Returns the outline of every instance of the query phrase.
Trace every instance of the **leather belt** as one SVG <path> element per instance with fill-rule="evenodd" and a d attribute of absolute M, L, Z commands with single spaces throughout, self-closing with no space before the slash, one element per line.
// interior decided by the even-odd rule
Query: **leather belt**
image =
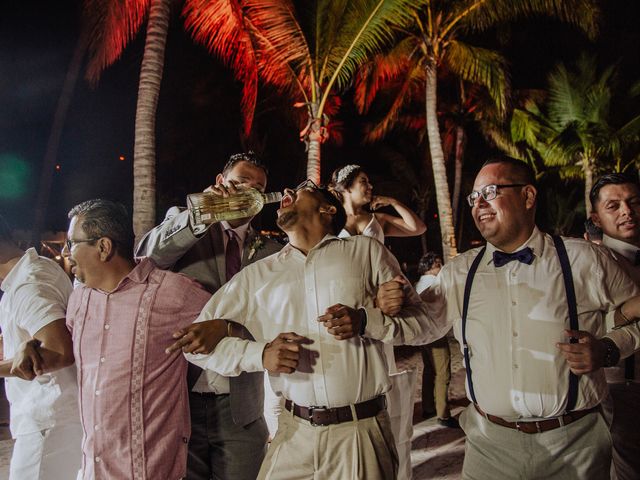
<path fill-rule="evenodd" d="M 331 408 L 319 407 L 315 406 L 309 407 L 298 405 L 287 399 L 285 402 L 285 408 L 299 418 L 309 421 L 312 426 L 324 426 L 346 422 L 354 420 L 352 412 L 351 406 L 347 406 Z M 382 410 L 386 408 L 386 400 L 384 394 L 370 400 L 353 405 L 358 419 L 370 418 L 376 415 Z"/>
<path fill-rule="evenodd" d="M 599 411 L 600 407 L 598 406 L 583 410 L 569 412 L 561 416 L 543 420 L 535 421 L 520 421 L 512 422 L 496 416 L 483 412 L 477 404 L 474 404 L 476 410 L 490 422 L 504 427 L 514 429 L 523 433 L 532 434 L 540 433 L 552 430 L 569 424 L 591 413 Z"/>

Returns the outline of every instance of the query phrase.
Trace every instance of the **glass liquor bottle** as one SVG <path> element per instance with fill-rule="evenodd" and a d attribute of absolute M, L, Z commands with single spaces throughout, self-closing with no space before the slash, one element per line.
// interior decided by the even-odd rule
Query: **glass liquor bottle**
<path fill-rule="evenodd" d="M 252 217 L 262 210 L 265 204 L 279 202 L 282 198 L 281 192 L 263 193 L 249 186 L 227 197 L 218 196 L 210 192 L 193 193 L 187 196 L 187 203 L 191 224 L 195 231 L 199 231 L 214 223 L 242 218 Z"/>

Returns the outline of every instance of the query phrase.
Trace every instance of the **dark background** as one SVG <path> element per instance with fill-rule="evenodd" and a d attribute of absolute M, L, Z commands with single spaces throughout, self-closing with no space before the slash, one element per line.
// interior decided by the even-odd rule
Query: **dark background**
<path fill-rule="evenodd" d="M 291 103 L 264 89 L 260 90 L 253 138 L 248 145 L 241 142 L 240 87 L 225 67 L 189 38 L 179 17 L 181 2 L 175 3 L 165 58 L 165 69 L 157 118 L 157 173 L 158 221 L 169 205 L 184 204 L 185 195 L 210 185 L 230 154 L 253 147 L 270 168 L 269 191 L 297 184 L 305 175 L 306 153 L 298 138 L 299 127 L 291 115 Z M 66 0 L 47 2 L 25 0 L 5 3 L 0 19 L 0 211 L 15 229 L 30 229 L 42 160 L 63 81 L 80 31 L 80 2 Z M 97 85 L 92 87 L 82 78 L 76 86 L 63 131 L 45 229 L 66 230 L 66 212 L 77 203 L 88 198 L 107 197 L 132 205 L 132 166 L 135 107 L 144 36 L 144 30 L 126 49 L 121 59 L 105 71 Z M 546 20 L 522 22 L 500 32 L 501 42 L 492 34 L 476 40 L 503 50 L 510 62 L 513 88 L 543 88 L 548 71 L 559 61 L 571 63 L 583 51 L 596 52 L 603 66 L 618 61 L 624 85 L 640 79 L 639 36 L 640 3 L 635 0 L 602 1 L 601 34 L 594 44 L 570 27 Z M 369 172 L 377 193 L 392 195 L 412 206 L 411 191 L 398 175 L 396 158 L 404 158 L 420 178 L 431 178 L 422 166 L 425 150 L 413 134 L 399 133 L 376 145 L 364 145 L 361 140 L 366 118 L 356 115 L 348 92 L 337 120 L 343 122 L 343 145 L 327 144 L 322 149 L 322 176 L 325 181 L 334 168 L 348 163 L 359 163 Z M 466 157 L 465 190 L 469 187 L 478 168 L 490 151 L 479 133 L 471 131 Z M 411 261 L 421 254 L 418 239 L 389 242 L 401 259 Z M 439 249 L 439 236 L 434 198 L 429 213 L 429 247 Z M 468 215 L 464 221 L 463 249 L 478 235 Z M 259 220 L 267 228 L 274 228 L 274 207 L 267 207 Z"/>

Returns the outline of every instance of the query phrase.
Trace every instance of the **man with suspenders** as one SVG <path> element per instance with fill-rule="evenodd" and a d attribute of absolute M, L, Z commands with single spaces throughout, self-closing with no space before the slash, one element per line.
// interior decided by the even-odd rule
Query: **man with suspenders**
<path fill-rule="evenodd" d="M 432 286 L 421 295 L 433 320 L 451 322 L 464 354 L 467 373 L 467 394 L 472 403 L 461 415 L 460 423 L 467 435 L 463 479 L 503 479 L 522 478 L 569 479 L 608 479 L 611 460 L 611 441 L 606 425 L 599 412 L 599 404 L 606 395 L 607 388 L 602 367 L 616 364 L 622 352 L 628 352 L 627 338 L 619 335 L 615 342 L 606 336 L 604 317 L 607 312 L 622 309 L 621 305 L 640 291 L 605 249 L 579 239 L 562 239 L 542 233 L 535 225 L 536 194 L 535 176 L 527 164 L 507 158 L 488 161 L 477 174 L 472 193 L 467 197 L 476 225 L 487 242 L 485 247 L 465 252 L 447 263 Z M 636 316 L 635 302 L 624 307 L 626 316 Z"/>

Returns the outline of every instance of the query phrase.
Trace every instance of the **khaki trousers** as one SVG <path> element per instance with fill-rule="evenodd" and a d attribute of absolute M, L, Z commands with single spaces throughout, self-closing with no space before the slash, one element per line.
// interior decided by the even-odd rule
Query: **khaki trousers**
<path fill-rule="evenodd" d="M 443 337 L 435 342 L 422 347 L 422 355 L 424 367 L 423 373 L 422 394 L 422 409 L 423 413 L 431 412 L 435 411 L 438 418 L 450 418 L 450 413 L 447 397 L 451 374 L 450 361 L 450 351 L 447 338 Z"/>
<path fill-rule="evenodd" d="M 387 412 L 384 410 L 374 417 L 328 426 L 314 426 L 285 410 L 280 414 L 278 429 L 259 472 L 258 479 L 278 480 L 293 479 L 337 480 L 350 479 L 375 480 L 394 480 L 397 476 L 398 460 Z"/>
<path fill-rule="evenodd" d="M 611 453 L 611 437 L 605 422 L 599 413 L 592 413 L 566 426 L 538 434 L 527 434 L 491 423 L 480 414 L 471 404 L 460 416 L 460 424 L 466 434 L 465 453 L 462 475 L 463 480 L 505 480 L 509 479 L 546 480 L 606 480 L 610 478 Z"/>

